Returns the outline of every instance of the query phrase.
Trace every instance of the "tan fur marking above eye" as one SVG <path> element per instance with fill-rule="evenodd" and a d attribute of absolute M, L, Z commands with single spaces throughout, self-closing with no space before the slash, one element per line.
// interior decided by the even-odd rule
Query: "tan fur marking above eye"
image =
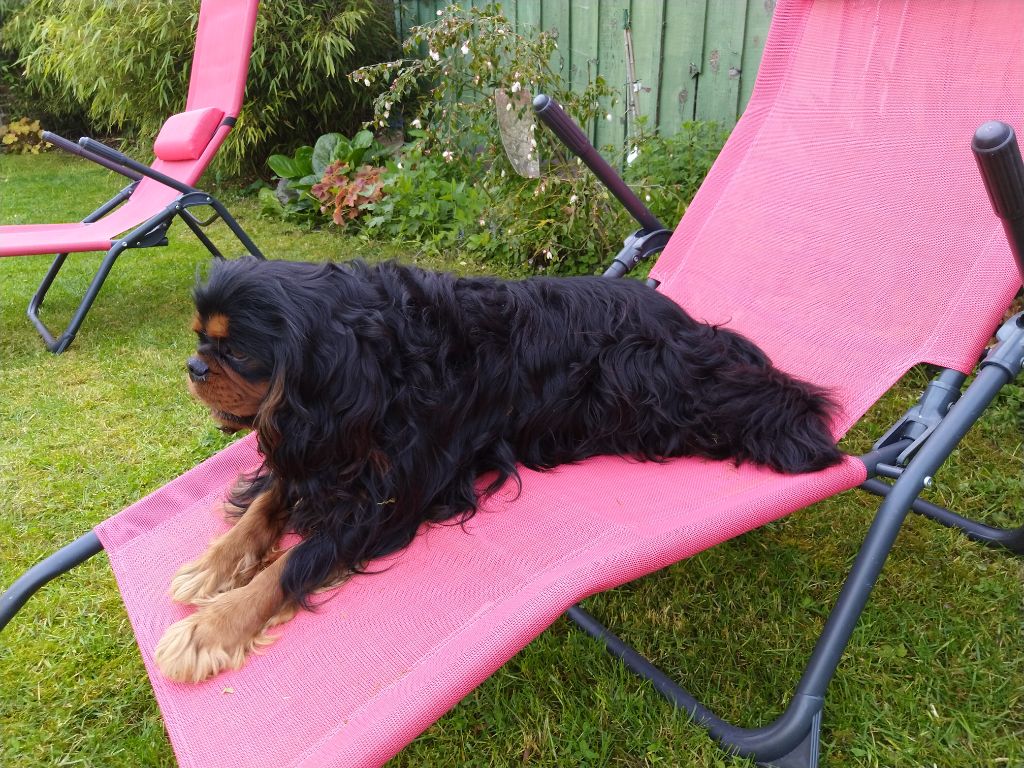
<path fill-rule="evenodd" d="M 221 339 L 227 337 L 229 332 L 229 320 L 227 316 L 219 313 L 210 316 L 206 322 L 206 332 L 209 337 Z"/>
<path fill-rule="evenodd" d="M 191 326 L 193 332 L 198 333 L 202 332 L 203 328 L 201 320 L 197 313 L 193 318 Z"/>

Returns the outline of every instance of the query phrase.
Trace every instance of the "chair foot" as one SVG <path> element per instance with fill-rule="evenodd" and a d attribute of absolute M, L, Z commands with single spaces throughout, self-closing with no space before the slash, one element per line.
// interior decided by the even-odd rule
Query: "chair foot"
<path fill-rule="evenodd" d="M 770 725 L 759 728 L 745 728 L 734 725 L 718 717 L 641 654 L 615 635 L 577 604 L 565 614 L 584 631 L 604 644 L 607 651 L 634 673 L 652 683 L 659 694 L 688 716 L 693 723 L 705 729 L 727 752 L 753 758 L 768 768 L 817 768 L 818 762 L 823 701 L 821 697 L 798 693 L 792 699 L 785 712 Z"/>
<path fill-rule="evenodd" d="M 28 599 L 46 583 L 101 551 L 103 547 L 95 532 L 90 531 L 37 564 L 28 570 L 0 595 L 0 631 L 4 628 Z"/>
<path fill-rule="evenodd" d="M 818 710 L 811 720 L 810 727 L 804 740 L 790 752 L 780 757 L 764 762 L 758 762 L 757 765 L 766 768 L 818 768 L 820 749 L 820 736 L 822 716 L 822 711 Z"/>

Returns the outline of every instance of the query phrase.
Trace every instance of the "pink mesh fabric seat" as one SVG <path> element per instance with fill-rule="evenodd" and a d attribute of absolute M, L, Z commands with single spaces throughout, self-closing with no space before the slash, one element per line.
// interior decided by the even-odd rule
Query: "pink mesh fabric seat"
<path fill-rule="evenodd" d="M 193 187 L 228 135 L 241 109 L 259 0 L 204 0 L 201 5 L 187 101 L 183 112 L 169 117 L 155 142 L 156 160 L 148 167 L 94 142 L 83 148 L 58 136 L 47 135 L 56 146 L 100 163 L 133 179 L 134 183 L 79 223 L 37 224 L 0 226 L 0 257 L 57 253 L 57 258 L 29 306 L 29 314 L 52 351 L 61 352 L 71 343 L 117 256 L 127 248 L 147 247 L 162 242 L 164 233 L 176 215 L 181 217 L 200 236 L 198 220 L 187 210 L 194 205 L 210 205 L 252 254 L 258 251 L 220 202 Z M 69 252 L 107 251 L 107 255 L 85 297 L 65 331 L 55 337 L 37 316 L 44 297 Z M 215 255 L 220 255 L 206 237 L 200 238 Z"/>
<path fill-rule="evenodd" d="M 1024 102 L 1024 4 L 986 0 L 902 4 L 793 0 L 778 5 L 751 103 L 653 273 L 661 289 L 701 319 L 725 324 L 754 338 L 783 369 L 830 388 L 844 408 L 834 430 L 838 439 L 910 366 L 925 360 L 945 368 L 939 379 L 964 384 L 1021 281 L 969 149 L 976 126 L 993 118 L 1020 124 Z M 240 669 L 198 685 L 172 684 L 153 666 L 153 648 L 166 627 L 190 610 L 170 603 L 166 587 L 178 565 L 195 557 L 224 523 L 210 510 L 237 473 L 260 463 L 253 439 L 248 437 L 96 528 L 111 561 L 179 761 L 182 766 L 371 766 L 385 762 L 580 599 L 637 578 L 826 497 L 862 484 L 876 469 L 875 459 L 850 457 L 837 467 L 811 475 L 783 476 L 758 468 L 686 458 L 656 465 L 605 457 L 543 473 L 523 471 L 521 496 L 504 491 L 467 525 L 428 528 L 380 573 L 356 577 L 333 593 L 315 614 L 304 613 L 280 629 L 275 645 Z M 988 382 L 1005 383 L 1007 375 L 995 364 L 984 367 L 892 485 L 804 678 L 785 714 L 769 728 L 732 730 L 680 693 L 674 700 L 733 750 L 779 765 L 816 765 L 822 696 L 850 629 L 925 478 L 945 457 L 974 402 L 990 397 Z M 899 432 L 877 450 L 893 463 L 915 435 Z"/>
<path fill-rule="evenodd" d="M 819 499 L 854 486 L 864 479 L 864 467 L 855 459 L 819 475 L 783 477 L 764 470 L 696 461 L 640 464 L 607 457 L 545 473 L 524 472 L 522 496 L 505 490 L 466 526 L 427 529 L 380 574 L 351 581 L 313 614 L 306 613 L 289 623 L 266 655 L 253 657 L 242 669 L 195 686 L 170 683 L 153 666 L 152 652 L 165 627 L 188 613 L 166 597 L 168 582 L 180 565 L 196 557 L 224 524 L 209 512 L 221 491 L 243 470 L 259 464 L 253 440 L 248 437 L 96 529 L 111 558 L 138 640 L 181 766 L 349 766 L 381 764 L 464 696 L 577 601 L 650 572 Z"/>

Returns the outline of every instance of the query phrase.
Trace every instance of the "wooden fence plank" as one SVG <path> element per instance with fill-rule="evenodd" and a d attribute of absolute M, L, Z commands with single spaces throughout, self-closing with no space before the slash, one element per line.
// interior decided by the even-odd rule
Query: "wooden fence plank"
<path fill-rule="evenodd" d="M 697 80 L 695 76 L 700 70 L 704 56 L 704 35 L 706 11 L 706 3 L 677 3 L 668 0 L 666 7 L 663 53 L 661 63 L 658 96 L 658 130 L 665 135 L 672 135 L 678 130 L 682 123 L 693 119 L 697 93 Z"/>
<path fill-rule="evenodd" d="M 663 32 L 665 25 L 665 0 L 632 0 L 630 11 L 631 34 L 635 68 L 635 78 L 634 97 L 639 115 L 646 118 L 644 131 L 651 132 L 658 123 L 659 72 L 663 55 Z M 630 121 L 627 126 L 629 136 L 637 135 L 637 126 Z"/>
<path fill-rule="evenodd" d="M 705 25 L 705 49 L 701 71 L 698 77 L 695 117 L 700 120 L 719 120 L 731 125 L 736 121 L 740 110 L 740 79 L 742 72 L 742 58 L 747 5 L 746 0 L 722 0 L 709 3 Z"/>
<path fill-rule="evenodd" d="M 599 0 L 571 0 L 571 25 L 569 31 L 569 44 L 571 60 L 570 79 L 571 89 L 576 92 L 582 91 L 589 79 L 596 77 L 598 72 L 598 37 L 600 16 L 599 11 Z M 583 126 L 593 142 L 595 139 L 595 123 Z"/>
<path fill-rule="evenodd" d="M 741 110 L 748 102 L 752 93 L 763 50 L 764 44 L 777 0 L 748 0 L 747 21 L 742 59 L 742 67 L 743 71 L 740 81 L 740 104 Z"/>
<path fill-rule="evenodd" d="M 596 132 L 596 144 L 599 148 L 608 145 L 621 148 L 625 135 L 625 119 L 626 105 L 625 98 L 626 82 L 624 24 L 629 5 L 629 0 L 599 0 L 598 74 L 603 77 L 615 95 L 608 103 L 603 104 L 604 113 L 611 118 L 598 120 Z"/>

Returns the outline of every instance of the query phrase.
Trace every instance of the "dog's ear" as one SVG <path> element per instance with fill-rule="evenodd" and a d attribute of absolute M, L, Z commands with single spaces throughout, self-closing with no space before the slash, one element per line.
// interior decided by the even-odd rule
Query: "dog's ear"
<path fill-rule="evenodd" d="M 366 466 L 379 462 L 378 432 L 389 403 L 391 386 L 381 361 L 387 359 L 387 333 L 380 313 L 367 308 L 347 309 L 357 305 L 313 306 L 296 302 L 286 325 L 275 346 L 274 364 L 267 394 L 255 420 L 261 447 L 270 467 L 283 476 L 298 479 L 329 469 L 340 483 L 357 478 Z"/>

